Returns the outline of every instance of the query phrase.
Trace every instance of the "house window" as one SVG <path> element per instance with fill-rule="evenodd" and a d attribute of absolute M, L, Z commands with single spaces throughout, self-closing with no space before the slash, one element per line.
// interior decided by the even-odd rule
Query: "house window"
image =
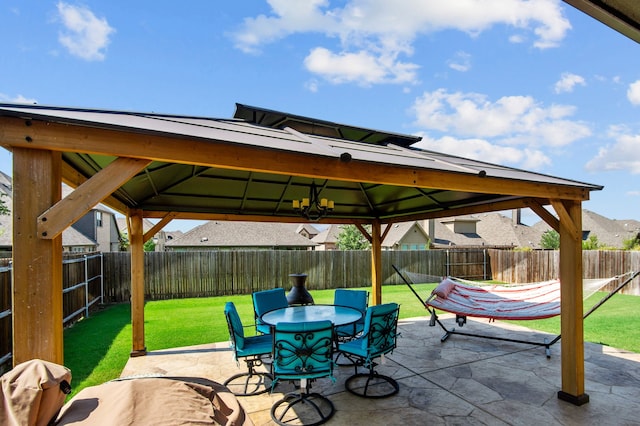
<path fill-rule="evenodd" d="M 401 250 L 405 251 L 416 250 L 420 250 L 424 247 L 423 246 L 422 244 L 402 244 L 401 246 Z"/>
<path fill-rule="evenodd" d="M 103 220 L 102 213 L 101 211 L 97 211 L 96 214 L 96 224 L 98 227 L 102 227 L 103 225 Z"/>

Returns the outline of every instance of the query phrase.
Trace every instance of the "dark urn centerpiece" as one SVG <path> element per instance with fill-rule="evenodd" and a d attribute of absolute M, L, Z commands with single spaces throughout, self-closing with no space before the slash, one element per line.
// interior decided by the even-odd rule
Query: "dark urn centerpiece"
<path fill-rule="evenodd" d="M 313 298 L 310 294 L 305 287 L 306 278 L 309 275 L 300 273 L 294 274 L 289 274 L 293 285 L 290 291 L 287 296 L 287 299 L 289 306 L 298 305 L 303 305 L 314 304 Z"/>

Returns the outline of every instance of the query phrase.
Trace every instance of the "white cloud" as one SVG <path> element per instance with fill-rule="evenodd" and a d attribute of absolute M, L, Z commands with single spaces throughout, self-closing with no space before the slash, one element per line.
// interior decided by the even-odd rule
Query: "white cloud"
<path fill-rule="evenodd" d="M 640 105 L 640 80 L 638 80 L 633 83 L 630 84 L 627 93 L 627 97 L 630 102 L 634 105 Z"/>
<path fill-rule="evenodd" d="M 319 88 L 319 84 L 317 80 L 313 79 L 305 83 L 305 85 L 306 89 L 313 93 L 315 93 L 317 92 Z"/>
<path fill-rule="evenodd" d="M 624 134 L 618 134 L 615 138 L 615 144 L 600 148 L 598 154 L 586 164 L 586 169 L 591 172 L 608 171 L 626 171 L 632 174 L 640 174 L 640 151 L 638 148 L 640 145 L 640 135 Z M 621 129 L 615 129 L 614 132 L 617 132 Z"/>
<path fill-rule="evenodd" d="M 360 85 L 367 86 L 378 83 L 410 83 L 415 81 L 417 65 L 399 62 L 394 59 L 371 55 L 368 51 L 361 51 L 354 53 L 345 53 L 336 54 L 324 48 L 319 48 L 314 49 L 305 59 L 304 64 L 308 70 L 323 77 L 333 83 L 355 82 Z"/>
<path fill-rule="evenodd" d="M 31 98 L 27 98 L 20 94 L 16 96 L 12 97 L 2 93 L 0 93 L 0 101 L 3 102 L 21 103 L 28 104 L 36 104 L 38 100 Z"/>
<path fill-rule="evenodd" d="M 560 94 L 558 93 L 572 92 L 576 85 L 586 86 L 586 80 L 581 76 L 576 74 L 570 73 L 562 73 L 560 80 L 555 83 L 554 88 L 555 93 Z"/>
<path fill-rule="evenodd" d="M 429 150 L 492 163 L 497 164 L 504 164 L 522 167 L 534 170 L 539 169 L 550 164 L 551 162 L 550 158 L 541 151 L 527 148 L 522 149 L 510 146 L 503 146 L 495 144 L 483 139 L 470 138 L 468 139 L 457 139 L 450 136 L 446 136 L 436 139 L 423 135 L 423 139 L 413 146 L 420 148 Z"/>
<path fill-rule="evenodd" d="M 465 52 L 457 52 L 454 59 L 450 60 L 448 63 L 449 67 L 457 71 L 464 72 L 471 70 L 471 55 Z"/>
<path fill-rule="evenodd" d="M 563 146 L 590 135 L 591 131 L 585 124 L 568 119 L 576 112 L 573 106 L 560 105 L 544 106 L 529 96 L 505 96 L 493 102 L 484 95 L 476 93 L 450 93 L 443 89 L 439 89 L 433 92 L 426 92 L 415 100 L 412 110 L 416 118 L 415 124 L 423 128 L 447 133 L 463 137 L 471 137 L 492 138 L 504 144 L 515 145 L 546 146 Z"/>
<path fill-rule="evenodd" d="M 418 36 L 446 30 L 457 30 L 475 37 L 494 26 L 503 25 L 517 31 L 517 35 L 507 35 L 512 42 L 523 42 L 525 33 L 532 34 L 534 46 L 541 49 L 557 46 L 570 28 L 570 23 L 562 14 L 562 9 L 558 0 L 460 0 L 449 2 L 438 0 L 406 0 L 399 2 L 372 0 L 347 0 L 342 7 L 331 7 L 329 0 L 267 0 L 271 8 L 271 13 L 245 19 L 240 29 L 231 35 L 237 48 L 247 52 L 257 52 L 264 45 L 298 33 L 314 33 L 339 41 L 340 47 L 334 50 L 326 46 L 316 46 L 306 61 L 309 70 L 322 76 L 335 83 L 357 81 L 353 74 L 364 76 L 368 83 L 395 83 L 404 84 L 415 76 L 416 65 L 400 59 L 400 54 L 409 57 L 413 54 L 413 43 Z M 341 75 L 339 71 L 327 72 L 326 65 L 329 61 L 340 65 L 345 74 Z M 375 68 L 370 72 L 353 72 L 365 62 L 369 63 Z M 463 71 L 467 64 L 456 61 L 450 65 Z"/>
<path fill-rule="evenodd" d="M 57 5 L 58 13 L 64 27 L 64 30 L 59 33 L 59 42 L 73 55 L 89 61 L 97 60 L 99 61 L 104 60 L 105 55 L 104 51 L 110 42 L 109 37 L 115 31 L 104 18 L 97 18 L 92 11 L 85 7 L 71 5 L 60 1 Z"/>

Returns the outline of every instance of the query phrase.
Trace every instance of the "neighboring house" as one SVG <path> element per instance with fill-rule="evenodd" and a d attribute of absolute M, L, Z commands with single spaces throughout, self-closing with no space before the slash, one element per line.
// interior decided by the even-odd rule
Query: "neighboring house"
<path fill-rule="evenodd" d="M 429 237 L 418 222 L 406 222 L 393 224 L 382 243 L 383 250 L 423 250 L 429 248 Z M 318 244 L 315 250 L 337 250 L 337 241 L 343 225 L 331 225 L 316 236 L 312 240 Z"/>
<path fill-rule="evenodd" d="M 305 237 L 305 238 L 312 239 L 320 233 L 321 231 L 319 230 L 314 226 L 310 224 L 303 224 L 297 225 L 296 230 L 297 233 Z"/>
<path fill-rule="evenodd" d="M 513 211 L 511 218 L 499 213 L 486 213 L 461 217 L 436 219 L 431 221 L 426 221 L 425 229 L 430 236 L 434 247 L 456 246 L 461 247 L 467 246 L 514 247 L 540 249 L 540 241 L 544 232 L 551 230 L 551 227 L 542 220 L 531 226 L 521 223 L 519 211 Z M 612 220 L 583 208 L 582 213 L 583 242 L 588 240 L 590 236 L 596 236 L 600 245 L 609 247 L 622 248 L 624 240 L 634 237 L 640 232 L 640 222 L 633 220 Z"/>
<path fill-rule="evenodd" d="M 337 250 L 337 237 L 341 230 L 341 225 L 330 225 L 329 227 L 323 230 L 314 237 L 312 239 L 313 242 L 317 244 L 315 250 L 328 251 L 333 250 Z"/>
<path fill-rule="evenodd" d="M 120 247 L 120 235 L 115 219 L 115 213 L 104 205 L 99 204 L 62 232 L 62 240 L 63 252 L 69 252 L 82 253 L 100 251 L 118 251 Z M 14 216 L 10 215 L 0 215 L 0 251 L 11 251 L 13 234 L 12 229 Z M 0 193 L 7 194 L 2 198 L 12 214 L 13 210 L 12 198 L 13 194 L 11 177 L 0 171 Z M 63 184 L 62 191 L 63 197 L 69 194 L 72 189 Z"/>
<path fill-rule="evenodd" d="M 102 204 L 98 204 L 74 223 L 70 226 L 86 237 L 96 243 L 96 250 L 101 252 L 120 251 L 121 242 L 120 231 L 117 224 L 115 212 L 109 208 Z M 63 184 L 62 195 L 64 197 L 71 193 L 73 189 Z"/>
<path fill-rule="evenodd" d="M 183 231 L 163 231 L 161 230 L 153 236 L 153 241 L 155 245 L 154 251 L 165 251 L 165 246 L 166 242 L 175 240 L 183 235 Z M 121 233 L 128 238 L 128 228 L 125 217 L 120 216 L 116 218 L 117 223 Z M 155 224 L 148 219 L 143 218 L 143 233 L 145 233 L 151 229 Z"/>
<path fill-rule="evenodd" d="M 382 250 L 400 250 L 404 251 L 409 250 L 424 250 L 430 248 L 430 241 L 429 237 L 419 222 L 412 222 L 396 223 L 392 224 L 390 229 L 382 242 Z"/>
<path fill-rule="evenodd" d="M 315 242 L 297 233 L 296 228 L 288 224 L 262 222 L 209 221 L 194 228 L 178 238 L 166 242 L 164 251 L 191 251 L 214 250 L 310 250 L 317 246 Z"/>
<path fill-rule="evenodd" d="M 521 223 L 519 211 L 514 210 L 511 217 L 497 212 L 457 217 L 435 219 L 419 222 L 409 222 L 393 224 L 382 243 L 383 250 L 408 250 L 425 249 L 429 243 L 432 248 L 463 247 L 504 247 L 541 249 L 540 242 L 543 233 L 551 229 L 545 222 L 541 221 L 532 226 Z M 583 209 L 583 240 L 588 240 L 590 236 L 596 235 L 600 246 L 622 248 L 624 240 L 630 239 L 640 233 L 640 222 L 635 220 L 613 220 Z M 341 225 L 332 225 L 312 239 L 318 244 L 317 250 L 335 250 L 337 239 Z"/>
<path fill-rule="evenodd" d="M 591 236 L 595 236 L 600 246 L 619 248 L 623 248 L 623 241 L 636 237 L 640 232 L 640 222 L 633 220 L 612 220 L 591 211 L 582 209 L 582 225 L 583 233 L 582 237 L 583 241 L 588 240 Z M 544 222 L 538 222 L 532 226 L 538 231 L 540 235 L 551 228 Z"/>
<path fill-rule="evenodd" d="M 68 227 L 62 234 L 62 240 L 63 252 L 82 253 L 89 253 L 98 251 L 96 242 L 88 238 L 73 227 Z"/>

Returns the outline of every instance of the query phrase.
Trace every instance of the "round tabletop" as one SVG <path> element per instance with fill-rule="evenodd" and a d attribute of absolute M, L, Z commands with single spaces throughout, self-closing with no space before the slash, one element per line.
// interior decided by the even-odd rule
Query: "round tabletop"
<path fill-rule="evenodd" d="M 280 322 L 290 322 L 294 323 L 329 320 L 336 326 L 348 325 L 354 323 L 362 318 L 361 312 L 354 308 L 344 306 L 328 305 L 305 305 L 301 306 L 295 306 L 282 308 L 267 312 L 261 316 L 261 320 L 268 325 L 275 325 Z"/>

